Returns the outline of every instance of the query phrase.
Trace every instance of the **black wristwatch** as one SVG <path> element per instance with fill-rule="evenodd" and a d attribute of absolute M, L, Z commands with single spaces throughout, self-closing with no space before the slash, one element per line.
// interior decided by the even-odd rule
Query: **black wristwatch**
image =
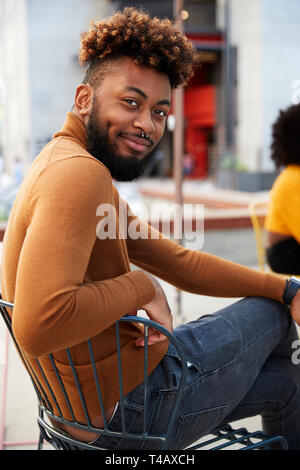
<path fill-rule="evenodd" d="M 290 277 L 286 282 L 285 289 L 282 297 L 285 304 L 290 305 L 300 286 L 300 279 L 299 279 L 295 277 Z"/>

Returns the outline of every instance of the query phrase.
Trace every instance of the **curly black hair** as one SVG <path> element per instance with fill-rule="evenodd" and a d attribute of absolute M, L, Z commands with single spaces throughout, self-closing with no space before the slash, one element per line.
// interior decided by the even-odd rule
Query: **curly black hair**
<path fill-rule="evenodd" d="M 300 165 L 300 103 L 298 104 L 292 105 L 285 110 L 280 111 L 277 119 L 274 123 L 272 127 L 271 159 L 273 160 L 277 168 L 284 167 L 289 164 L 295 164 Z"/>
<path fill-rule="evenodd" d="M 195 69 L 200 63 L 200 54 L 186 36 L 176 29 L 169 19 L 153 18 L 141 9 L 126 7 L 122 12 L 118 12 L 107 19 L 92 23 L 90 29 L 81 35 L 81 45 L 79 55 L 80 64 L 90 63 L 84 82 L 85 83 L 95 84 L 99 73 L 99 66 L 103 66 L 107 60 L 127 56 L 132 57 L 136 64 L 142 64 L 152 66 L 159 72 L 167 74 L 170 80 L 171 87 L 175 88 L 182 84 L 186 84 L 193 75 Z"/>

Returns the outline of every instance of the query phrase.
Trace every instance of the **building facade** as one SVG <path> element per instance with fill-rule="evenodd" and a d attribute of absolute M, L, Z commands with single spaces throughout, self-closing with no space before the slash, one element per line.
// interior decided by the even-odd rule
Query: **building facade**
<path fill-rule="evenodd" d="M 251 172 L 273 171 L 273 165 L 270 159 L 271 126 L 280 109 L 300 100 L 300 17 L 299 0 L 192 0 L 184 0 L 185 16 L 184 31 L 202 54 L 203 63 L 184 92 L 185 142 L 185 162 L 193 162 L 186 172 L 189 178 L 213 178 L 228 158 L 235 168 L 239 167 Z M 102 18 L 127 5 L 141 5 L 153 15 L 173 19 L 174 0 L 54 0 L 50 2 L 38 0 L 0 0 L 0 154 L 4 156 L 5 168 L 12 176 L 16 162 L 21 161 L 25 170 L 43 146 L 64 122 L 66 112 L 72 108 L 76 87 L 84 75 L 84 70 L 79 66 L 77 57 L 81 32 L 88 27 L 90 20 Z M 157 152 L 157 164 L 150 170 L 153 176 L 172 176 L 172 131 L 170 126 Z"/>
<path fill-rule="evenodd" d="M 237 48 L 237 84 L 236 91 L 237 95 L 236 122 L 236 146 L 235 151 L 237 156 L 250 171 L 272 171 L 273 165 L 270 159 L 271 127 L 280 110 L 300 101 L 300 12 L 298 0 L 254 0 L 250 2 L 243 0 L 230 0 L 231 20 L 231 43 Z"/>
<path fill-rule="evenodd" d="M 1 170 L 13 175 L 15 166 L 22 162 L 26 165 L 30 162 L 30 139 L 31 131 L 29 115 L 30 111 L 29 85 L 28 80 L 29 75 L 28 64 L 27 41 L 26 6 L 26 0 L 0 0 L 0 144 Z"/>
<path fill-rule="evenodd" d="M 4 159 L 3 170 L 14 176 L 15 171 L 19 171 L 22 164 L 24 173 L 43 146 L 60 127 L 64 122 L 67 112 L 72 108 L 76 87 L 82 80 L 85 71 L 78 64 L 78 53 L 81 33 L 87 29 L 91 20 L 99 19 L 110 14 L 112 10 L 111 2 L 104 0 L 52 0 L 51 2 L 38 0 L 0 0 L 0 145 L 0 150 Z"/>

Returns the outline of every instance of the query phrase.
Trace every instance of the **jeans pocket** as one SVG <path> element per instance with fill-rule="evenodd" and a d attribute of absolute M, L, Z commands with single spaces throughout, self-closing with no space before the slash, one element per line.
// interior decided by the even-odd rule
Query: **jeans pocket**
<path fill-rule="evenodd" d="M 141 407 L 137 407 L 125 401 L 123 410 L 124 416 L 124 423 L 126 432 L 136 434 L 141 434 L 141 438 L 139 439 L 124 437 L 122 430 L 122 420 L 121 405 L 119 405 L 114 416 L 108 426 L 108 430 L 117 434 L 114 436 L 101 435 L 91 444 L 103 450 L 139 450 L 139 449 L 143 442 L 142 434 L 143 418 L 143 412 Z"/>
<path fill-rule="evenodd" d="M 181 450 L 194 443 L 203 436 L 207 434 L 216 427 L 222 423 L 227 406 L 223 406 L 215 407 L 187 414 L 181 415 L 177 422 L 177 428 L 171 448 L 177 450 Z"/>

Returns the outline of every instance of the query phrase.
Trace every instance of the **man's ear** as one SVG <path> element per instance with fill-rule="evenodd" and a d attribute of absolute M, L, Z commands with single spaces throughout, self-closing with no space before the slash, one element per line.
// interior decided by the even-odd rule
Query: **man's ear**
<path fill-rule="evenodd" d="M 76 109 L 83 119 L 89 116 L 92 110 L 93 103 L 94 89 L 88 84 L 82 84 L 77 87 L 75 95 L 75 107 Z"/>

